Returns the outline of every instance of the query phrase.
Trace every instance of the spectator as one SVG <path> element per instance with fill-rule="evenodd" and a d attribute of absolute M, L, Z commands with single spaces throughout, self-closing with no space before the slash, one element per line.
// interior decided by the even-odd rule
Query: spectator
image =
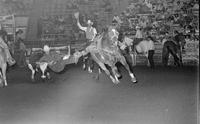
<path fill-rule="evenodd" d="M 138 24 L 136 27 L 136 29 L 135 42 L 137 43 L 143 40 L 143 36 L 142 29 Z"/>
<path fill-rule="evenodd" d="M 155 52 L 154 53 L 155 49 L 154 42 L 153 43 L 153 38 L 150 36 L 147 37 L 147 41 L 149 44 L 150 50 L 148 52 L 148 57 L 149 63 L 152 69 L 153 68 L 155 67 L 155 66 L 153 57 Z"/>
<path fill-rule="evenodd" d="M 19 43 L 20 56 L 19 59 L 19 65 L 20 67 L 24 67 L 26 64 L 26 47 L 24 43 L 23 44 L 23 40 L 20 40 Z"/>

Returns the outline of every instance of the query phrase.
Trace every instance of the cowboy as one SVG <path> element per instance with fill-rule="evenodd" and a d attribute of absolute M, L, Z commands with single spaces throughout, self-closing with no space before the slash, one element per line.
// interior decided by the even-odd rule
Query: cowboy
<path fill-rule="evenodd" d="M 1 25 L 0 28 L 0 47 L 1 47 L 5 50 L 6 54 L 7 61 L 10 66 L 14 65 L 16 62 L 11 55 L 9 49 L 8 45 L 6 44 L 4 39 L 5 37 L 4 38 L 4 33 L 1 33 L 5 31 L 2 31 Z"/>
<path fill-rule="evenodd" d="M 97 32 L 95 28 L 93 26 L 93 22 L 90 20 L 87 21 L 87 27 L 85 27 L 81 26 L 80 22 L 79 21 L 79 17 L 77 17 L 77 23 L 78 27 L 86 33 L 86 36 L 87 42 L 85 46 L 87 52 L 87 47 L 92 43 L 93 43 L 95 38 L 97 34 Z M 91 68 L 93 68 L 94 63 L 90 55 L 89 54 L 87 64 L 92 66 L 90 67 L 89 65 L 88 70 L 91 74 L 92 70 Z M 84 70 L 85 68 L 85 63 L 83 66 Z M 85 60 L 87 60 L 86 58 Z"/>
<path fill-rule="evenodd" d="M 151 36 L 147 36 L 146 40 L 147 40 L 149 48 L 148 53 L 148 58 L 151 69 L 152 68 L 156 67 L 155 66 L 153 57 L 155 52 L 155 48 L 154 44 L 153 39 Z"/>
<path fill-rule="evenodd" d="M 110 38 L 110 39 L 113 43 L 114 44 L 117 46 L 119 42 L 118 40 L 119 34 L 118 30 L 117 32 L 118 25 L 117 21 L 112 21 L 112 27 L 111 25 L 108 29 L 108 34 Z"/>

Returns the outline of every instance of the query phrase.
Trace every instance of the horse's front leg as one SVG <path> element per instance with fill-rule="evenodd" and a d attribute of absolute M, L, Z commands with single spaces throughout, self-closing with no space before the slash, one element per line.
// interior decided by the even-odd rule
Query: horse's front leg
<path fill-rule="evenodd" d="M 131 70 L 127 62 L 126 61 L 124 56 L 121 56 L 120 59 L 121 65 L 122 63 L 128 72 L 131 78 L 131 80 L 133 83 L 137 83 L 136 77 L 135 76 Z"/>
<path fill-rule="evenodd" d="M 121 76 L 118 71 L 116 66 L 114 65 L 115 66 L 111 66 L 112 71 L 114 76 L 117 83 L 120 83 L 119 79 L 117 78 L 121 77 Z"/>

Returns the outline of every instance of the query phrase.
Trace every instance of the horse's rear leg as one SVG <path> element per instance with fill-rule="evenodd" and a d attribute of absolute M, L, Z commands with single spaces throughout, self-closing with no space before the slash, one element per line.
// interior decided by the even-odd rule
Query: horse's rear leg
<path fill-rule="evenodd" d="M 116 81 L 117 82 L 119 83 L 120 82 L 118 78 L 121 76 L 118 72 L 117 67 L 115 66 L 110 67 L 112 68 L 112 71 Z"/>
<path fill-rule="evenodd" d="M 132 72 L 127 62 L 126 61 L 124 56 L 122 56 L 120 61 L 121 63 L 121 65 L 122 63 L 128 72 L 131 78 L 131 80 L 134 84 L 135 83 L 137 82 L 136 78 Z"/>
<path fill-rule="evenodd" d="M 7 64 L 5 64 L 7 63 L 3 64 L 2 69 L 2 74 L 4 81 L 5 86 L 7 86 L 6 71 L 7 69 Z"/>
<path fill-rule="evenodd" d="M 116 81 L 114 77 L 113 77 L 109 71 L 103 63 L 98 63 L 102 70 L 104 70 L 107 75 L 109 76 L 113 83 L 117 84 L 120 83 Z"/>

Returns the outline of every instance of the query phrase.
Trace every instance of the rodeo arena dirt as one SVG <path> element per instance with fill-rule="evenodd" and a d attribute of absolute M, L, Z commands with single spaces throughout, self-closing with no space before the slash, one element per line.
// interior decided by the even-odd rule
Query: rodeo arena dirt
<path fill-rule="evenodd" d="M 198 124 L 200 119 L 199 92 L 199 0 L 0 0 L 0 124 Z"/>

